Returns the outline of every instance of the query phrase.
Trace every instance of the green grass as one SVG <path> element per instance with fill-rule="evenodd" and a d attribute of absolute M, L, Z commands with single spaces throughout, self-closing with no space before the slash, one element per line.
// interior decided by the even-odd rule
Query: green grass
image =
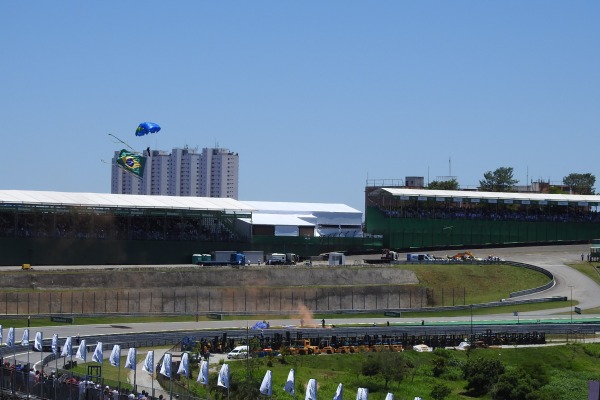
<path fill-rule="evenodd" d="M 296 371 L 296 397 L 300 398 L 304 396 L 306 383 L 312 378 L 318 379 L 319 398 L 332 398 L 339 383 L 344 383 L 344 397 L 353 398 L 359 387 L 369 387 L 369 400 L 384 399 L 387 391 L 393 392 L 397 398 L 410 399 L 419 396 L 430 399 L 431 388 L 441 382 L 452 389 L 452 393 L 446 400 L 458 400 L 473 399 L 466 395 L 464 390 L 466 383 L 462 378 L 460 366 L 466 362 L 468 357 L 479 357 L 499 360 L 509 369 L 521 366 L 533 366 L 535 371 L 543 368 L 550 378 L 549 387 L 553 389 L 554 400 L 574 400 L 587 398 L 587 382 L 591 379 L 597 379 L 600 373 L 600 344 L 573 344 L 561 346 L 528 348 L 477 349 L 470 352 L 454 351 L 445 351 L 453 364 L 441 378 L 436 378 L 431 374 L 432 361 L 439 355 L 435 353 L 419 353 L 408 350 L 402 354 L 414 366 L 407 377 L 401 383 L 393 382 L 386 392 L 381 379 L 362 376 L 360 367 L 368 355 L 362 354 L 320 355 L 310 356 L 285 356 L 285 364 L 280 363 L 280 358 L 272 359 L 270 365 L 268 358 L 252 359 L 248 364 L 244 361 L 230 362 L 232 388 L 235 380 L 246 374 L 248 366 L 258 386 L 267 370 L 271 370 L 273 379 L 273 399 L 289 399 L 288 395 L 281 390 L 291 367 Z M 206 393 L 204 388 L 198 388 L 198 393 L 202 395 Z M 488 400 L 492 397 L 487 395 L 479 398 Z M 194 379 L 197 375 L 197 369 L 191 374 Z M 214 376 L 216 372 L 211 375 L 211 388 Z M 192 381 L 192 388 L 196 387 Z"/>
<path fill-rule="evenodd" d="M 443 305 L 453 305 L 449 298 L 454 287 L 456 304 L 474 304 L 500 300 L 507 297 L 513 292 L 538 287 L 550 282 L 548 277 L 536 271 L 508 265 L 494 264 L 489 265 L 483 264 L 450 264 L 442 265 L 409 264 L 399 266 L 399 268 L 415 271 L 421 285 L 433 290 L 436 295 L 436 303 L 442 306 L 439 296 L 444 288 L 447 298 Z"/>
<path fill-rule="evenodd" d="M 600 263 L 595 262 L 591 263 L 585 262 L 580 262 L 582 263 L 568 264 L 568 266 L 578 271 L 587 276 L 598 284 L 600 284 Z"/>

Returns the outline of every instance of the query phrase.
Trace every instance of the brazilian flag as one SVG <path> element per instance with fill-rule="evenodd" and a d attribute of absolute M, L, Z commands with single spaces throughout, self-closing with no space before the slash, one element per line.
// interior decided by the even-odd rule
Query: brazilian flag
<path fill-rule="evenodd" d="M 138 154 L 133 153 L 123 149 L 120 153 L 116 161 L 118 165 L 127 171 L 130 172 L 136 176 L 141 179 L 143 176 L 146 160 L 146 158 Z"/>

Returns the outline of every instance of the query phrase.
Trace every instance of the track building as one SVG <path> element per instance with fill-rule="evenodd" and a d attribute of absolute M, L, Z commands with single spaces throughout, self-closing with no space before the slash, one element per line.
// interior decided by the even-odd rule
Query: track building
<path fill-rule="evenodd" d="M 266 252 L 292 252 L 305 257 L 335 250 L 360 251 L 366 248 L 381 248 L 381 238 L 367 238 L 362 235 L 362 212 L 341 204 L 244 202 L 229 198 L 110 194 L 7 190 L 0 190 L 0 265 L 93 265 L 116 264 L 191 264 L 192 255 L 221 250 L 260 250 Z"/>

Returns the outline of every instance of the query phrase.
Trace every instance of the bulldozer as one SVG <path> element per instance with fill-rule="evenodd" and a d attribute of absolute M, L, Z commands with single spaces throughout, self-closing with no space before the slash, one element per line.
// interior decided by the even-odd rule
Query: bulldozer
<path fill-rule="evenodd" d="M 297 339 L 290 348 L 290 355 L 306 355 L 317 354 L 321 353 L 319 346 L 312 346 L 309 339 Z"/>

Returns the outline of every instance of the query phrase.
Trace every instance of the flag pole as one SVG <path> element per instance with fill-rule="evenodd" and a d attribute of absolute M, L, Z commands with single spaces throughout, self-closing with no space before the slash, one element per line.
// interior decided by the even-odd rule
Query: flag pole
<path fill-rule="evenodd" d="M 190 384 L 189 375 L 187 378 L 187 384 L 188 388 L 187 399 L 189 400 L 190 398 Z"/>
<path fill-rule="evenodd" d="M 57 389 L 58 371 L 58 358 L 56 353 L 55 356 L 55 373 L 53 379 L 54 397 L 55 400 L 57 398 L 56 393 Z"/>
<path fill-rule="evenodd" d="M 41 387 L 40 392 L 40 396 L 43 400 L 44 396 L 44 387 L 43 389 L 44 383 L 44 377 L 43 348 L 43 336 L 41 336 L 40 343 L 41 347 L 40 352 L 40 358 L 41 370 L 40 381 Z"/>
<path fill-rule="evenodd" d="M 208 375 L 207 377 L 205 385 L 206 390 L 207 394 L 207 399 L 210 400 L 209 391 L 209 373 L 206 374 Z M 207 371 L 210 371 L 210 353 L 206 359 L 207 365 Z"/>
<path fill-rule="evenodd" d="M 16 383 L 16 348 L 13 342 L 13 361 L 14 371 L 12 375 L 13 375 L 13 397 L 17 396 L 16 395 L 16 387 L 15 389 Z"/>
<path fill-rule="evenodd" d="M 128 144 L 119 138 L 114 135 L 109 133 L 108 135 L 111 136 L 126 146 L 134 152 L 138 152 Z"/>
<path fill-rule="evenodd" d="M 57 346 L 56 353 L 54 353 L 55 363 L 55 373 L 53 379 L 54 395 L 54 399 L 56 399 L 57 398 L 56 393 L 57 384 L 58 372 L 58 357 L 59 359 L 58 350 L 58 338 L 57 340 Z"/>
<path fill-rule="evenodd" d="M 29 344 L 27 344 L 27 374 L 25 378 L 26 379 L 27 395 L 28 400 L 30 397 L 30 380 L 29 378 L 31 369 L 30 362 L 30 351 Z"/>

